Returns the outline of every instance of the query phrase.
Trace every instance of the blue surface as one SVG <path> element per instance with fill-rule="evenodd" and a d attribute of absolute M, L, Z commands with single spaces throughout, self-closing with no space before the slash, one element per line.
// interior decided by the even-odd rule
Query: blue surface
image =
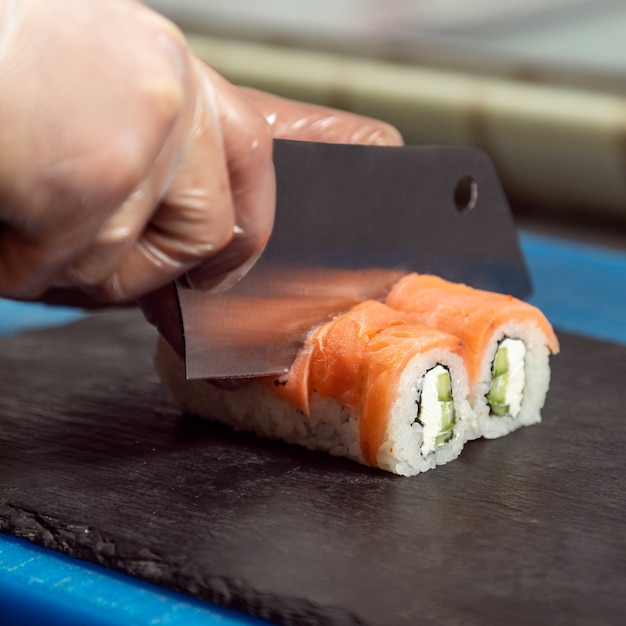
<path fill-rule="evenodd" d="M 521 243 L 533 280 L 535 293 L 529 300 L 543 311 L 557 329 L 571 332 L 599 339 L 626 344 L 626 253 L 543 236 L 523 234 Z"/>
<path fill-rule="evenodd" d="M 205 625 L 240 626 L 266 623 L 199 602 L 183 595 L 167 591 L 93 565 L 77 561 L 13 538 L 0 536 L 0 624 L 7 626 L 39 624 L 71 626 L 183 625 Z M 522 246 L 535 284 L 535 292 L 530 301 L 540 307 L 558 329 L 626 345 L 626 253 L 525 233 L 522 237 Z M 0 300 L 0 334 L 9 334 L 37 326 L 47 326 L 72 321 L 82 316 L 84 312 Z"/>
<path fill-rule="evenodd" d="M 11 537 L 3 537 L 0 543 L 0 625 L 5 626 L 39 625 L 54 626 L 122 626 L 165 625 L 206 626 L 215 625 L 226 626 L 259 625 L 265 622 L 197 601 L 189 597 L 164 590 L 93 565 L 75 560 Z"/>
<path fill-rule="evenodd" d="M 13 334 L 30 329 L 65 324 L 79 319 L 86 314 L 78 309 L 66 307 L 58 307 L 37 303 L 16 302 L 0 299 L 0 336 Z"/>

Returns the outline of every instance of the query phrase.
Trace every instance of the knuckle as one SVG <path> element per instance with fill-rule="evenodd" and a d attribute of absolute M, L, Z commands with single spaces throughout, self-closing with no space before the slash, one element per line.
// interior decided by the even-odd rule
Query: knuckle
<path fill-rule="evenodd" d="M 171 23 L 165 22 L 156 36 L 157 46 L 153 51 L 151 62 L 146 68 L 140 80 L 137 84 L 138 95 L 146 103 L 145 112 L 156 123 L 166 127 L 172 124 L 189 101 L 190 82 L 189 77 L 192 73 L 190 56 L 182 33 Z"/>
<path fill-rule="evenodd" d="M 402 136 L 396 128 L 386 123 L 382 122 L 373 121 L 368 124 L 364 124 L 357 129 L 353 135 L 352 142 L 374 145 L 390 145 L 393 146 L 403 144 Z"/>
<path fill-rule="evenodd" d="M 268 122 L 260 116 L 253 115 L 247 120 L 245 126 L 239 133 L 235 148 L 229 156 L 228 166 L 231 179 L 236 181 L 233 190 L 236 196 L 248 192 L 250 183 L 257 185 L 262 174 L 272 167 L 273 140 L 272 130 Z"/>
<path fill-rule="evenodd" d="M 273 148 L 273 132 L 271 126 L 264 117 L 258 115 L 256 122 L 253 126 L 253 131 L 252 150 L 256 153 L 257 157 L 263 161 L 267 161 L 271 160 Z"/>
<path fill-rule="evenodd" d="M 153 120 L 156 128 L 160 128 L 167 132 L 180 114 L 186 101 L 186 91 L 185 86 L 181 80 L 171 72 L 162 72 L 158 74 L 146 77 L 140 87 L 140 95 L 146 104 L 146 114 Z"/>

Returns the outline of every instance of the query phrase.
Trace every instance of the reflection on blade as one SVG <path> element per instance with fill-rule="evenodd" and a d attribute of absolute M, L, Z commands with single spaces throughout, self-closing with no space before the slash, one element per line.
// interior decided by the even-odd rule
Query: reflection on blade
<path fill-rule="evenodd" d="M 366 299 L 378 299 L 383 297 L 404 272 L 389 270 L 341 270 L 330 268 L 306 269 L 285 269 L 260 266 L 252 271 L 253 275 L 227 292 L 210 296 L 199 291 L 179 286 L 178 293 L 185 332 L 187 371 L 187 378 L 214 378 L 228 376 L 253 376 L 283 373 L 294 358 L 309 330 Z"/>

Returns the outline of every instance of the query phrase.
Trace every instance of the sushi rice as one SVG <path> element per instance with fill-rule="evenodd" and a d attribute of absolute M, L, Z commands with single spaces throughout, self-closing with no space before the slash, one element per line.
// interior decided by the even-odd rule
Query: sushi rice
<path fill-rule="evenodd" d="M 170 402 L 186 413 L 226 424 L 235 430 L 253 432 L 260 436 L 348 458 L 363 464 L 368 464 L 361 449 L 360 417 L 358 411 L 349 408 L 332 398 L 327 398 L 315 392 L 310 397 L 309 414 L 283 400 L 264 379 L 252 379 L 244 381 L 241 387 L 234 389 L 223 388 L 205 380 L 186 380 L 184 362 L 163 338 L 158 339 L 155 365 L 160 378 L 168 390 Z M 424 358 L 419 356 L 410 361 L 399 379 L 396 400 L 392 405 L 384 440 L 377 450 L 375 467 L 400 475 L 411 476 L 456 459 L 460 454 L 466 441 L 474 434 L 473 415 L 468 399 L 469 387 L 463 361 L 459 356 L 433 351 Z M 424 428 L 417 418 L 421 387 L 424 376 L 429 370 L 442 364 L 449 370 L 455 418 L 451 438 L 426 454 L 421 450 L 424 440 Z"/>

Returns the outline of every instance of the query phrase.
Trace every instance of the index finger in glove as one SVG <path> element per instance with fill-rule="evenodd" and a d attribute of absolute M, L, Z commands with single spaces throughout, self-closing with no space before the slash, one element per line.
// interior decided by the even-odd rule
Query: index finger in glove
<path fill-rule="evenodd" d="M 404 144 L 401 135 L 393 126 L 377 119 L 319 105 L 298 102 L 246 87 L 239 87 L 241 93 L 256 107 L 261 111 L 270 124 L 275 138 L 309 141 L 319 141 L 331 143 L 342 143 L 398 146 Z"/>

